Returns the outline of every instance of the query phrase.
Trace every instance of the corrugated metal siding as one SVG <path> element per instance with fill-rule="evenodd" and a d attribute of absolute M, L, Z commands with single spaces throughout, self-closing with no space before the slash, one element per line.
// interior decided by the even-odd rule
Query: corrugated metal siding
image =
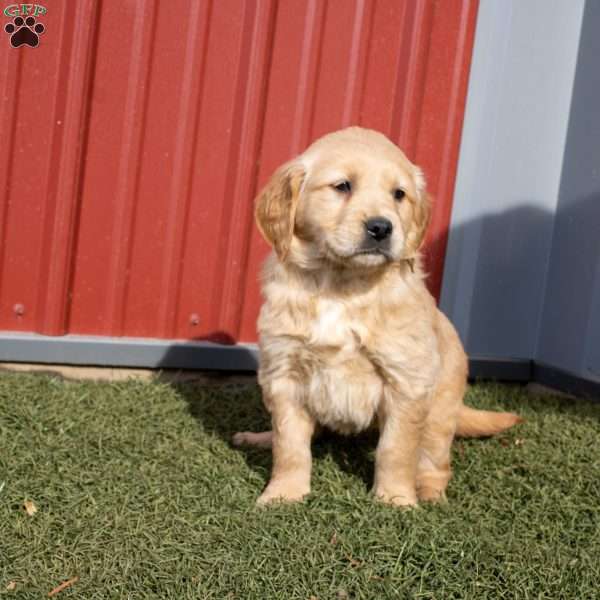
<path fill-rule="evenodd" d="M 425 169 L 437 201 L 428 246 L 432 290 L 439 292 L 477 4 L 475 0 L 414 1 L 308 0 L 304 1 L 230 0 L 188 2 L 67 0 L 52 3 L 41 20 L 47 26 L 38 48 L 11 48 L 5 38 L 0 45 L 0 191 L 0 329 L 57 335 L 71 333 L 228 341 L 255 339 L 254 325 L 259 304 L 257 271 L 267 249 L 252 226 L 252 198 L 274 169 L 324 132 L 357 123 L 383 130 Z"/>

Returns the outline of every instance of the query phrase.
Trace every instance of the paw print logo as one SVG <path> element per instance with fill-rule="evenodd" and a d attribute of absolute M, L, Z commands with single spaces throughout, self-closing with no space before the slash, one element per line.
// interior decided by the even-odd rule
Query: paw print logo
<path fill-rule="evenodd" d="M 29 15 L 25 20 L 20 16 L 13 18 L 13 22 L 5 25 L 5 32 L 10 34 L 10 44 L 15 48 L 25 45 L 32 47 L 37 47 L 39 43 L 39 35 L 43 34 L 45 30 L 44 24 L 36 23 L 35 17 Z"/>

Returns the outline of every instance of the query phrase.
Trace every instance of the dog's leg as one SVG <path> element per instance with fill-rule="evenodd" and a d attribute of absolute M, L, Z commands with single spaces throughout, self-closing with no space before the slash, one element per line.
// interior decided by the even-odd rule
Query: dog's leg
<path fill-rule="evenodd" d="M 417 493 L 420 500 L 436 502 L 446 500 L 445 491 L 451 477 L 450 456 L 450 450 L 454 434 L 453 421 L 447 422 L 437 420 L 432 422 L 426 422 L 420 447 L 417 471 Z"/>
<path fill-rule="evenodd" d="M 258 504 L 265 504 L 276 501 L 292 502 L 299 501 L 310 492 L 310 482 L 312 461 L 311 450 L 311 441 L 315 426 L 314 420 L 302 406 L 295 399 L 283 401 L 280 399 L 270 403 L 273 429 L 272 438 L 273 467 L 270 482 L 258 500 Z"/>
<path fill-rule="evenodd" d="M 257 432 L 239 432 L 233 435 L 232 441 L 235 446 L 244 446 L 242 445 L 254 446 L 262 448 L 272 448 L 272 439 L 273 433 L 270 429 L 269 431 Z"/>
<path fill-rule="evenodd" d="M 395 392 L 388 387 L 384 393 L 384 404 L 379 416 L 380 436 L 376 452 L 375 467 L 374 493 L 381 501 L 398 506 L 412 506 L 417 504 L 416 481 L 418 450 L 423 422 L 423 410 L 420 401 L 408 401 L 394 396 Z"/>
<path fill-rule="evenodd" d="M 272 443 L 273 433 L 271 429 L 267 431 L 259 432 L 253 432 L 247 431 L 235 433 L 232 437 L 232 442 L 234 446 L 254 446 L 260 448 L 272 448 Z M 316 424 L 313 436 L 313 439 L 320 435 L 322 431 L 322 427 Z"/>
<path fill-rule="evenodd" d="M 451 446 L 455 433 L 458 417 L 466 387 L 467 360 L 453 330 L 449 326 L 444 330 L 446 337 L 441 340 L 446 344 L 442 359 L 442 367 L 436 387 L 433 391 L 429 413 L 426 419 L 420 446 L 417 473 L 417 493 L 420 500 L 437 502 L 446 500 L 445 491 L 451 478 Z"/>

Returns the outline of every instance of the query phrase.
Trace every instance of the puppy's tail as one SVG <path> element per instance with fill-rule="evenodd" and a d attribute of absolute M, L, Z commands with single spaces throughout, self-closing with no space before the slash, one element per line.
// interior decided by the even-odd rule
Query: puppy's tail
<path fill-rule="evenodd" d="M 524 422 L 522 418 L 513 413 L 478 410 L 463 405 L 459 413 L 456 435 L 462 437 L 485 437 L 494 435 L 519 423 Z"/>

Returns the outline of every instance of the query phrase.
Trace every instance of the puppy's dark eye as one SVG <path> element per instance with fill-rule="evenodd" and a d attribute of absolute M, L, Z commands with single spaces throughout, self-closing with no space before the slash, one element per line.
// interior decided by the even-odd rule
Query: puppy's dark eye
<path fill-rule="evenodd" d="M 352 189 L 352 187 L 350 181 L 346 180 L 332 186 L 338 191 L 344 193 L 350 193 Z"/>
<path fill-rule="evenodd" d="M 394 198 L 399 201 L 403 199 L 405 196 L 405 191 L 399 188 L 395 190 L 394 191 Z"/>

